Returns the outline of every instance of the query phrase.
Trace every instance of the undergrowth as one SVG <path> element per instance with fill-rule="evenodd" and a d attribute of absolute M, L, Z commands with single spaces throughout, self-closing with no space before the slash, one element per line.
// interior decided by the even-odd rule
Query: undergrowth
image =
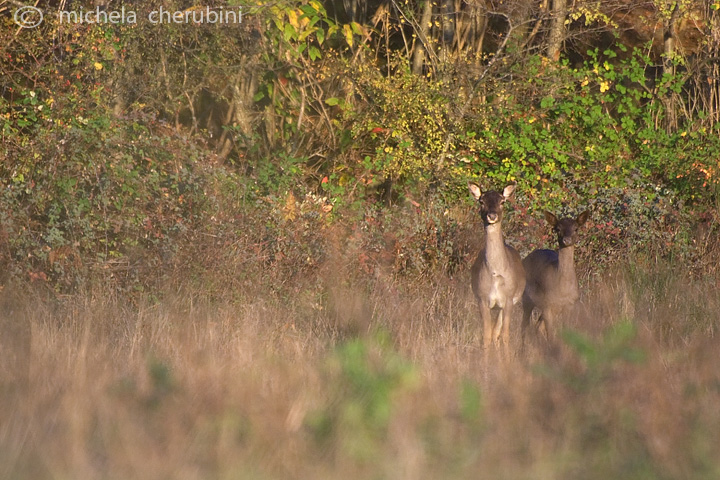
<path fill-rule="evenodd" d="M 641 269 L 632 261 L 591 281 L 578 308 L 564 319 L 557 347 L 519 350 L 519 318 L 513 322 L 510 355 L 482 350 L 477 314 L 467 280 L 429 279 L 395 280 L 358 271 L 345 277 L 327 269 L 312 287 L 306 278 L 289 281 L 298 293 L 288 299 L 282 289 L 235 301 L 208 301 L 203 292 L 166 293 L 161 301 L 130 302 L 98 292 L 61 298 L 6 287 L 2 294 L 0 405 L 7 414 L 0 419 L 1 475 L 10 478 L 145 478 L 149 476 L 269 478 L 476 478 L 478 470 L 494 478 L 715 478 L 720 467 L 715 436 L 718 426 L 717 310 L 720 306 L 716 290 L 663 262 Z"/>

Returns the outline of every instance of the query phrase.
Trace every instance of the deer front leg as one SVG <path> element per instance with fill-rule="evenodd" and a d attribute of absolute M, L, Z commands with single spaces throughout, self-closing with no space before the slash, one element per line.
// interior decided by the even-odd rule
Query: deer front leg
<path fill-rule="evenodd" d="M 504 319 L 503 316 L 504 309 L 498 309 L 497 317 L 492 329 L 492 341 L 495 346 L 498 346 L 500 341 L 500 337 Z"/>
<path fill-rule="evenodd" d="M 508 299 L 505 304 L 504 308 L 503 308 L 498 316 L 498 322 L 496 329 L 495 338 L 499 339 L 502 332 L 502 342 L 506 345 L 504 346 L 509 346 L 510 336 L 509 328 L 512 316 L 513 310 L 513 304 L 512 299 Z"/>
<path fill-rule="evenodd" d="M 523 317 L 521 325 L 521 341 L 523 346 L 525 345 L 528 327 L 530 326 L 533 311 L 534 307 L 529 300 L 523 300 Z"/>
<path fill-rule="evenodd" d="M 491 311 L 489 305 L 481 300 L 478 301 L 479 304 L 480 314 L 483 326 L 483 347 L 487 349 L 490 345 L 491 341 L 494 340 L 492 333 L 492 324 Z"/>

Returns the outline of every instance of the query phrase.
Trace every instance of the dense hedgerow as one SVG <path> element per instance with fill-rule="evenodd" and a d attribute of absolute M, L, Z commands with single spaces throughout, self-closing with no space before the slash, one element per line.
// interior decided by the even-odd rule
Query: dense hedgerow
<path fill-rule="evenodd" d="M 541 220 L 543 209 L 573 215 L 588 207 L 593 213 L 581 258 L 602 264 L 634 249 L 649 255 L 680 255 L 709 268 L 698 251 L 714 251 L 711 240 L 715 227 L 720 136 L 698 111 L 669 124 L 670 101 L 688 95 L 684 72 L 658 74 L 658 64 L 644 53 L 621 46 L 587 52 L 583 63 L 553 62 L 539 55 L 508 53 L 480 64 L 469 58 L 446 58 L 421 75 L 410 70 L 407 54 L 390 52 L 380 61 L 359 24 L 340 25 L 315 1 L 257 10 L 247 30 L 145 26 L 74 25 L 61 31 L 52 23 L 16 38 L 6 32 L 0 112 L 5 159 L 0 168 L 3 184 L 0 207 L 4 272 L 12 277 L 42 281 L 66 291 L 99 278 L 139 290 L 155 286 L 180 273 L 195 282 L 221 258 L 248 258 L 227 271 L 229 277 L 250 278 L 256 272 L 290 278 L 323 265 L 329 249 L 357 246 L 361 269 L 373 262 L 394 273 L 424 276 L 461 269 L 478 242 L 479 226 L 469 207 L 466 182 L 474 178 L 485 188 L 498 188 L 511 181 L 519 183 L 514 213 L 508 218 L 508 238 L 523 252 L 549 242 Z"/>

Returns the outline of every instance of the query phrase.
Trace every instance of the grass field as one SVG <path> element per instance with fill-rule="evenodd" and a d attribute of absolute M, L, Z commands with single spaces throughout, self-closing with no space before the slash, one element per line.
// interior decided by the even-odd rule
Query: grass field
<path fill-rule="evenodd" d="M 508 351 L 482 351 L 481 329 L 465 272 L 452 279 L 399 280 L 381 275 L 362 283 L 327 274 L 313 286 L 288 296 L 271 293 L 230 302 L 205 302 L 191 292 L 168 294 L 162 300 L 137 304 L 94 293 L 52 300 L 7 286 L 2 293 L 2 364 L 0 368 L 0 479 L 207 479 L 344 478 L 433 479 L 444 478 L 541 479 L 720 479 L 720 349 L 718 338 L 720 295 L 715 280 L 683 278 L 677 265 L 647 265 L 635 262 L 596 277 L 585 276 L 582 302 L 566 320 L 556 345 L 535 344 L 519 352 L 519 310 L 511 329 L 513 343 Z"/>

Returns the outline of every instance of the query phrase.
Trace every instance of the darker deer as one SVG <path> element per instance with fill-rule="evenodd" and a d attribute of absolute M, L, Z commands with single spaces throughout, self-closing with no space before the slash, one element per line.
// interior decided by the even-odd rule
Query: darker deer
<path fill-rule="evenodd" d="M 500 341 L 501 333 L 503 342 L 509 345 L 509 324 L 511 320 L 513 305 L 521 300 L 525 285 L 525 275 L 520 255 L 517 251 L 505 243 L 501 228 L 503 216 L 503 204 L 513 196 L 515 188 L 514 184 L 506 186 L 502 193 L 495 191 L 482 192 L 479 186 L 473 183 L 468 183 L 469 190 L 480 206 L 480 212 L 485 232 L 485 247 L 479 254 L 471 269 L 472 288 L 479 306 L 483 327 L 483 344 L 487 348 L 491 341 L 497 345 Z M 497 320 L 492 324 L 492 310 L 497 310 Z"/>
<path fill-rule="evenodd" d="M 589 212 L 585 211 L 576 218 L 565 218 L 558 220 L 556 216 L 549 212 L 545 212 L 545 219 L 557 235 L 559 247 L 558 251 L 539 249 L 532 252 L 523 260 L 527 280 L 523 297 L 523 307 L 524 311 L 521 329 L 523 342 L 532 317 L 533 309 L 538 309 L 540 313 L 537 322 L 538 329 L 543 331 L 545 338 L 549 340 L 552 336 L 552 327 L 556 320 L 567 308 L 572 306 L 579 299 L 579 291 L 574 262 L 574 247 L 578 240 L 577 229 L 585 224 L 589 216 Z"/>

